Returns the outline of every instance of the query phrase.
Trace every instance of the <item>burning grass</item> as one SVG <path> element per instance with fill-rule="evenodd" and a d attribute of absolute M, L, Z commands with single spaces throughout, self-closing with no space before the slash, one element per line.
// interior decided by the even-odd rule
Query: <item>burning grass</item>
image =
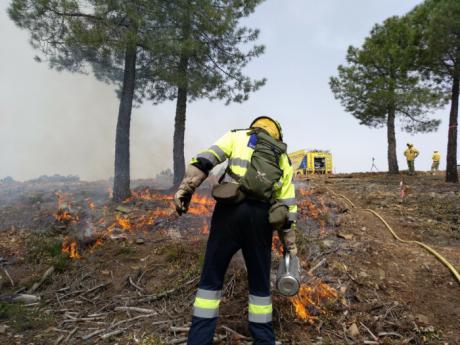
<path fill-rule="evenodd" d="M 308 284 L 303 283 L 301 286 L 298 294 L 290 299 L 290 301 L 294 307 L 297 319 L 312 323 L 318 320 L 318 316 L 326 313 L 325 304 L 336 301 L 338 297 L 338 293 L 334 288 L 318 279 L 315 279 L 314 283 Z"/>
<path fill-rule="evenodd" d="M 71 258 L 76 259 L 82 258 L 84 249 L 90 248 L 94 250 L 108 240 L 125 240 L 131 236 L 138 236 L 158 228 L 159 224 L 166 224 L 176 219 L 176 214 L 172 202 L 173 196 L 148 189 L 133 191 L 131 197 L 125 201 L 123 205 L 112 209 L 112 204 L 101 205 L 96 203 L 90 198 L 85 198 L 79 203 L 73 200 L 70 195 L 62 193 L 55 193 L 57 204 L 57 210 L 54 215 L 57 225 L 66 230 L 68 234 L 63 241 L 61 250 Z M 211 213 L 215 203 L 212 198 L 195 194 L 192 198 L 188 214 L 201 219 L 197 224 L 198 228 L 196 233 L 200 235 L 207 235 L 209 232 L 207 218 Z"/>
<path fill-rule="evenodd" d="M 70 238 L 66 238 L 63 242 L 62 245 L 61 250 L 63 253 L 67 253 L 71 259 L 80 259 L 81 257 L 79 253 L 78 252 L 78 246 L 77 241 Z"/>

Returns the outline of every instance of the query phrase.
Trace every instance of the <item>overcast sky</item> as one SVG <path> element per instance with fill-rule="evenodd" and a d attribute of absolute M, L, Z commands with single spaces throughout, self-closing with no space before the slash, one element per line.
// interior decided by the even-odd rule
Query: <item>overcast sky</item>
<path fill-rule="evenodd" d="M 367 171 L 371 166 L 371 157 L 375 157 L 377 166 L 382 170 L 387 168 L 386 129 L 372 129 L 359 125 L 357 120 L 343 110 L 338 101 L 334 99 L 328 85 L 329 77 L 336 74 L 337 66 L 343 63 L 348 45 L 360 45 L 375 23 L 379 23 L 389 16 L 404 14 L 422 1 L 418 0 L 283 0 L 266 0 L 247 21 L 248 25 L 261 29 L 260 42 L 266 45 L 266 53 L 248 66 L 246 72 L 253 77 L 267 77 L 268 83 L 245 103 L 227 106 L 220 102 L 201 101 L 189 104 L 186 137 L 186 155 L 188 159 L 198 151 L 211 145 L 213 141 L 230 129 L 247 127 L 255 116 L 271 115 L 281 122 L 290 151 L 305 148 L 328 149 L 334 154 L 334 168 L 336 172 Z M 77 174 L 83 179 L 102 179 L 113 175 L 114 140 L 118 102 L 112 87 L 102 83 L 89 76 L 49 70 L 46 64 L 38 64 L 33 59 L 35 53 L 28 43 L 29 32 L 19 30 L 8 18 L 6 11 L 9 1 L 0 0 L 0 177 L 11 176 L 21 181 L 45 174 Z M 167 103 L 157 106 L 146 103 L 133 111 L 131 154 L 132 158 L 131 174 L 133 178 L 147 178 L 172 165 L 172 138 L 175 103 Z M 406 142 L 413 142 L 422 152 L 415 166 L 420 169 L 430 169 L 432 150 L 439 149 L 443 155 L 442 169 L 447 145 L 448 107 L 436 115 L 443 120 L 437 133 L 412 136 L 397 132 L 399 167 L 406 168 L 403 153 Z"/>

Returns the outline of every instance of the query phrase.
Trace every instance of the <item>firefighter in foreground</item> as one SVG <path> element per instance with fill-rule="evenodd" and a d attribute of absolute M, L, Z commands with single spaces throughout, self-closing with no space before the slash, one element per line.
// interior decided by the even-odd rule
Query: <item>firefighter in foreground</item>
<path fill-rule="evenodd" d="M 439 151 L 434 151 L 432 158 L 433 163 L 432 161 L 431 171 L 432 175 L 439 171 L 439 167 L 441 158 Z"/>
<path fill-rule="evenodd" d="M 295 189 L 293 183 L 293 169 L 286 153 L 287 147 L 283 142 L 281 127 L 276 121 L 268 117 L 259 117 L 252 122 L 249 129 L 229 131 L 207 150 L 197 155 L 192 161 L 174 198 L 175 205 L 179 215 L 187 211 L 193 192 L 205 180 L 212 168 L 228 159 L 228 166 L 226 171 L 212 193 L 217 202 L 212 216 L 210 232 L 199 286 L 194 303 L 192 323 L 188 338 L 188 345 L 207 345 L 212 343 L 216 326 L 225 273 L 233 255 L 241 248 L 246 265 L 249 287 L 248 310 L 249 328 L 255 344 L 275 345 L 275 338 L 272 322 L 272 304 L 270 290 L 270 276 L 272 232 L 276 228 L 284 238 L 286 248 L 290 255 L 295 256 L 297 252 L 295 241 L 295 224 L 297 209 L 295 201 Z"/>
<path fill-rule="evenodd" d="M 414 162 L 417 157 L 418 157 L 419 153 L 419 151 L 412 145 L 414 144 L 407 143 L 407 148 L 404 153 L 405 157 L 406 157 L 409 171 L 409 175 L 413 176 L 414 174 L 415 176 L 415 166 Z"/>

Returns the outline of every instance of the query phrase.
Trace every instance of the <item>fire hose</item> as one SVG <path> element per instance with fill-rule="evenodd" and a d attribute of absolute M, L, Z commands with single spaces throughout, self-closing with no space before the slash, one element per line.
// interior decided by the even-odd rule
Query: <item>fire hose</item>
<path fill-rule="evenodd" d="M 405 240 L 399 237 L 393 229 L 386 221 L 382 216 L 375 211 L 371 209 L 362 209 L 365 211 L 369 212 L 378 218 L 386 227 L 391 233 L 396 240 L 402 243 L 411 244 L 416 244 L 422 247 L 435 257 L 445 266 L 449 269 L 459 283 L 460 283 L 460 274 L 452 264 L 439 253 L 429 246 L 424 243 L 418 241 L 410 240 Z M 327 188 L 331 193 L 346 200 L 353 208 L 357 208 L 355 204 L 347 197 L 345 195 L 339 194 L 335 192 L 328 188 Z"/>

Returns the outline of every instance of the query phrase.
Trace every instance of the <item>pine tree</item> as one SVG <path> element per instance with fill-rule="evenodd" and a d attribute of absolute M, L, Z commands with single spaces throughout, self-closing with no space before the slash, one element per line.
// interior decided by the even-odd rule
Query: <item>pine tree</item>
<path fill-rule="evenodd" d="M 428 0 L 414 9 L 408 16 L 415 27 L 418 37 L 419 56 L 418 57 L 419 69 L 428 78 L 441 86 L 445 86 L 451 98 L 451 104 L 449 120 L 446 175 L 446 182 L 458 183 L 457 158 L 458 116 L 460 85 L 460 2 L 456 0 Z"/>
<path fill-rule="evenodd" d="M 250 60 L 262 54 L 264 50 L 264 46 L 251 44 L 258 39 L 259 31 L 239 25 L 241 20 L 255 11 L 255 7 L 264 0 L 248 0 L 244 1 L 224 0 L 179 0 L 166 3 L 167 12 L 171 14 L 168 18 L 169 36 L 177 38 L 174 45 L 168 40 L 164 41 L 164 45 L 160 50 L 163 54 L 156 65 L 163 69 L 157 73 L 161 76 L 162 82 L 157 84 L 156 92 L 160 95 L 167 95 L 176 101 L 175 125 L 173 154 L 174 160 L 174 185 L 179 184 L 185 172 L 184 143 L 187 103 L 199 99 L 206 98 L 211 100 L 222 99 L 228 104 L 232 102 L 242 102 L 247 100 L 250 93 L 256 91 L 265 83 L 265 79 L 254 80 L 244 75 L 242 71 Z"/>
<path fill-rule="evenodd" d="M 53 69 L 87 73 L 90 67 L 97 78 L 116 85 L 120 99 L 116 134 L 115 157 L 115 171 L 113 193 L 113 200 L 119 202 L 130 196 L 130 152 L 129 148 L 131 115 L 133 101 L 140 101 L 149 95 L 157 77 L 156 70 L 152 64 L 156 52 L 160 46 L 161 38 L 161 30 L 165 29 L 165 20 L 167 13 L 160 5 L 161 1 L 148 0 L 123 1 L 119 0 L 13 0 L 8 10 L 10 17 L 19 27 L 30 31 L 31 45 L 41 53 L 36 57 L 37 61 L 46 60 Z M 157 103 L 165 98 L 160 94 L 155 94 Z"/>
<path fill-rule="evenodd" d="M 443 93 L 423 82 L 419 74 L 414 72 L 414 62 L 416 51 L 414 42 L 415 36 L 410 23 L 398 17 L 391 17 L 382 24 L 375 25 L 361 48 L 349 47 L 346 59 L 347 66 L 338 66 L 338 77 L 331 77 L 330 86 L 336 98 L 340 100 L 346 111 L 350 113 L 359 120 L 360 124 L 372 127 L 387 127 L 388 155 L 389 173 L 399 173 L 396 149 L 396 135 L 395 131 L 396 119 L 399 119 L 402 129 L 410 133 L 435 131 L 441 121 L 428 118 L 427 114 L 429 110 L 441 106 L 444 102 Z"/>

